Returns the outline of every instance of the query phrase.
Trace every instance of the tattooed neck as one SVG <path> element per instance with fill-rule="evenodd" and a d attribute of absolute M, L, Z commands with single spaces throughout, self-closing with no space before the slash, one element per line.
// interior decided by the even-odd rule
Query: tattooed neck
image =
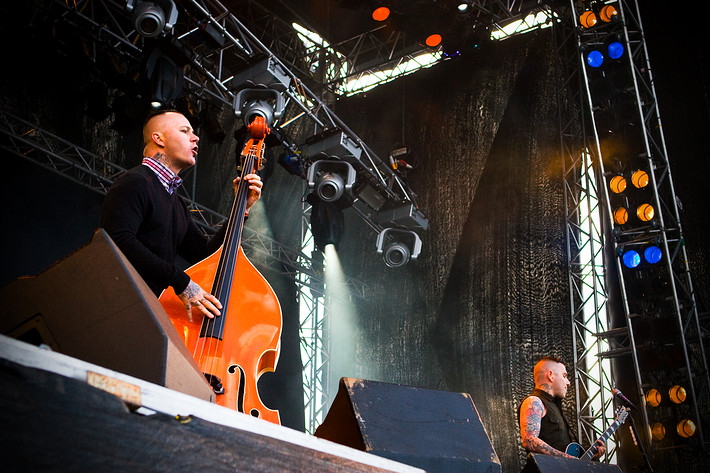
<path fill-rule="evenodd" d="M 538 385 L 538 388 L 547 393 L 551 395 L 552 395 L 552 386 L 549 384 L 545 383 Z"/>
<path fill-rule="evenodd" d="M 169 163 L 168 158 L 164 153 L 158 152 L 153 156 L 153 159 L 167 167 L 169 167 Z"/>

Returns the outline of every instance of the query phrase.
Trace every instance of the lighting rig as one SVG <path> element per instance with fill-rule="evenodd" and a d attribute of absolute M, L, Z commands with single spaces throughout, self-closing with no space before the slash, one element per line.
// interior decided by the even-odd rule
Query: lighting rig
<path fill-rule="evenodd" d="M 142 90 L 149 90 L 150 99 L 169 107 L 185 95 L 195 102 L 216 109 L 232 109 L 236 116 L 247 122 L 255 112 L 264 115 L 271 124 L 272 136 L 284 146 L 285 156 L 281 161 L 289 171 L 308 182 L 321 196 L 327 189 L 338 188 L 342 179 L 345 199 L 340 205 L 342 210 L 345 203 L 379 235 L 388 228 L 422 233 L 427 229 L 428 220 L 415 201 L 413 194 L 399 172 L 387 165 L 315 94 L 233 14 L 217 0 L 78 0 L 75 7 L 70 1 L 58 0 L 51 8 L 61 8 L 60 17 L 74 28 L 93 37 L 95 60 L 101 55 L 112 55 L 127 63 L 142 64 Z M 385 245 L 408 245 L 397 232 L 388 232 L 382 237 Z M 302 137 L 302 129 L 314 130 L 312 136 Z M 307 126 L 295 126 L 304 120 L 308 121 Z M 325 157 L 329 164 L 318 164 Z"/>

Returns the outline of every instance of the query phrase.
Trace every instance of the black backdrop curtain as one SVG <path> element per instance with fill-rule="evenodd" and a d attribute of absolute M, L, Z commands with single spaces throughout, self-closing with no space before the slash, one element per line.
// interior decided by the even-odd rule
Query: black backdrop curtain
<path fill-rule="evenodd" d="M 507 41 L 473 55 L 462 57 L 341 102 L 336 111 L 354 130 L 368 130 L 361 137 L 384 157 L 400 143 L 413 150 L 415 168 L 407 173 L 408 180 L 430 221 L 420 258 L 399 269 L 386 268 L 375 254 L 374 236 L 354 224 L 347 230 L 339 252 L 346 272 L 366 280 L 370 291 L 368 308 L 360 308 L 356 319 L 362 339 L 357 346 L 359 374 L 398 383 L 471 393 L 506 472 L 515 471 L 523 457 L 516 419 L 517 405 L 532 388 L 532 365 L 541 355 L 552 354 L 571 361 L 571 335 L 564 238 L 561 166 L 554 76 L 556 64 L 550 46 L 550 30 Z"/>

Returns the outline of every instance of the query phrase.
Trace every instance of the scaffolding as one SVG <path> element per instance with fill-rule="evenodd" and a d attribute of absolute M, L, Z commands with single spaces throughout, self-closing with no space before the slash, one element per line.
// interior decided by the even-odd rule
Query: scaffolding
<path fill-rule="evenodd" d="M 580 438 L 590 445 L 613 420 L 613 403 L 618 385 L 633 387 L 627 393 L 639 410 L 630 415 L 641 419 L 631 436 L 641 441 L 640 456 L 641 468 L 678 463 L 674 450 L 700 451 L 706 448 L 702 425 L 708 425 L 708 371 L 701 326 L 696 305 L 649 58 L 637 0 L 591 4 L 571 1 L 569 13 L 561 12 L 557 43 L 566 66 L 560 89 L 561 111 L 569 111 L 568 103 L 576 107 L 577 115 L 560 113 L 561 145 L 564 168 L 566 228 L 578 416 L 577 426 Z M 647 392 L 674 384 L 685 387 L 687 400 L 672 408 L 679 419 L 689 419 L 694 425 L 694 435 L 668 444 L 676 424 L 670 425 L 665 441 L 659 434 L 661 411 L 647 405 Z M 625 48 L 620 56 L 608 53 L 611 44 Z M 588 22 L 583 14 L 592 11 L 598 23 Z M 602 53 L 603 65 L 593 62 L 596 52 Z M 657 258 L 642 255 L 652 246 Z M 614 441 L 607 457 L 611 458 L 617 453 Z M 676 363 L 666 364 L 670 350 Z M 632 383 L 622 375 L 632 372 Z"/>

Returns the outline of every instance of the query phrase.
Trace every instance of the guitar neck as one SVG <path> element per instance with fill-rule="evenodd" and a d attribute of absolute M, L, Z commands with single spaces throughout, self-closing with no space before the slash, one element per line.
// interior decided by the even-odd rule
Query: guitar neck
<path fill-rule="evenodd" d="M 583 454 L 581 458 L 589 460 L 593 458 L 596 453 L 598 449 L 597 444 L 600 440 L 604 444 L 618 428 L 622 422 L 616 419 L 609 427 L 589 449 Z"/>

